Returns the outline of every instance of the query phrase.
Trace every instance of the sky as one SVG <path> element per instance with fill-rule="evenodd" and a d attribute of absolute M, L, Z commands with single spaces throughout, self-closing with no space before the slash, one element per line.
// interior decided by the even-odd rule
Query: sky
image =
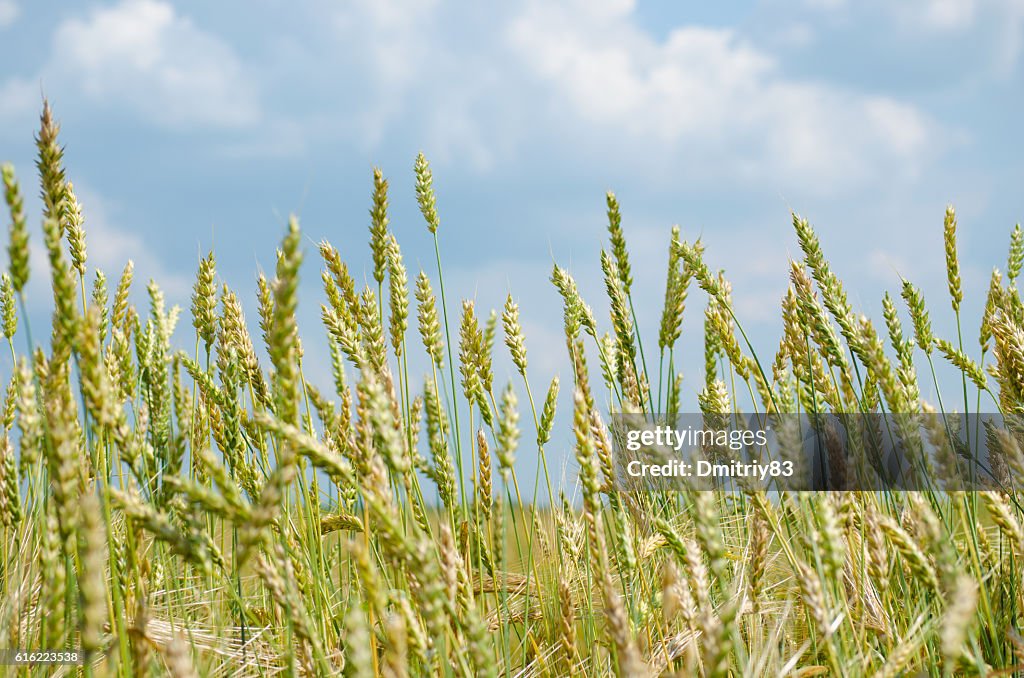
<path fill-rule="evenodd" d="M 84 209 L 90 263 L 115 278 L 128 257 L 134 259 L 139 292 L 151 276 L 185 309 L 199 255 L 216 248 L 219 278 L 246 296 L 249 319 L 255 320 L 255 271 L 270 270 L 289 213 L 298 214 L 307 243 L 299 314 L 312 378 L 328 384 L 329 364 L 318 318 L 322 298 L 314 243 L 326 238 L 337 246 L 353 270 L 369 281 L 368 212 L 374 165 L 391 181 L 392 224 L 411 272 L 436 273 L 431 239 L 416 209 L 412 164 L 421 149 L 432 162 L 441 218 L 441 247 L 450 299 L 475 298 L 480 309 L 498 308 L 510 290 L 521 306 L 535 385 L 567 373 L 559 297 L 548 281 L 553 260 L 569 268 L 608 328 L 598 256 L 606 242 L 604 193 L 614 189 L 620 200 L 636 278 L 634 294 L 641 330 L 655 342 L 670 228 L 679 223 L 684 239 L 704 238 L 708 265 L 727 271 L 739 315 L 760 353 L 774 355 L 790 258 L 800 254 L 789 218 L 793 209 L 814 223 L 833 267 L 846 283 L 854 308 L 880 320 L 881 296 L 906 277 L 924 288 L 940 335 L 956 332 L 943 281 L 942 218 L 947 202 L 956 206 L 965 291 L 965 333 L 973 339 L 992 267 L 1004 268 L 1009 232 L 1024 213 L 1019 127 L 1024 100 L 1024 0 L 755 0 L 722 4 L 595 0 L 456 3 L 439 0 L 180 2 L 137 0 L 61 3 L 0 0 L 0 159 L 15 163 L 38 225 L 32 142 L 44 93 L 61 121 L 67 170 Z M 679 358 L 689 403 L 702 385 L 701 293 L 692 291 Z M 29 308 L 45 322 L 49 296 L 42 253 L 37 251 Z M 512 377 L 506 360 L 497 380 Z"/>

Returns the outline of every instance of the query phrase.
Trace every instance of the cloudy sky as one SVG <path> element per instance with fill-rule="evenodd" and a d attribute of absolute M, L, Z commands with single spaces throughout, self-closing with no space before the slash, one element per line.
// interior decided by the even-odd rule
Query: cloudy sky
<path fill-rule="evenodd" d="M 509 289 L 520 299 L 538 382 L 564 366 L 559 300 L 547 280 L 553 259 L 571 268 L 595 308 L 603 309 L 598 253 L 605 236 L 603 192 L 613 188 L 621 199 L 636 272 L 637 312 L 648 331 L 657 325 L 670 225 L 678 222 L 687 238 L 703 235 L 710 265 L 727 269 L 740 312 L 763 352 L 774 352 L 789 258 L 798 250 L 788 219 L 791 208 L 810 218 L 858 308 L 878 317 L 881 293 L 908 276 L 928 291 L 939 330 L 952 328 L 944 295 L 941 220 L 947 201 L 958 207 L 967 296 L 983 297 L 991 267 L 1004 265 L 1009 230 L 1024 215 L 1020 123 L 1024 102 L 1024 0 L 829 0 L 681 3 L 610 0 L 486 3 L 392 0 L 219 2 L 139 0 L 58 3 L 0 0 L 0 159 L 13 161 L 26 185 L 34 182 L 32 137 L 43 92 L 62 121 L 68 172 L 84 205 L 91 261 L 113 276 L 131 256 L 140 278 L 153 277 L 184 307 L 199 253 L 216 246 L 222 280 L 252 295 L 257 267 L 269 268 L 288 213 L 298 213 L 310 244 L 301 309 L 309 354 L 324 354 L 316 322 L 320 297 L 313 242 L 328 237 L 358 272 L 369 262 L 366 245 L 372 166 L 381 165 L 392 186 L 393 224 L 411 269 L 434 272 L 432 244 L 414 206 L 412 161 L 420 149 L 432 160 L 439 197 L 442 245 L 450 294 L 498 308 Z M 693 293 L 683 362 L 690 396 L 700 387 L 700 296 Z M 48 291 L 37 275 L 32 308 L 45 308 Z M 967 325 L 973 338 L 980 304 L 967 304 Z"/>

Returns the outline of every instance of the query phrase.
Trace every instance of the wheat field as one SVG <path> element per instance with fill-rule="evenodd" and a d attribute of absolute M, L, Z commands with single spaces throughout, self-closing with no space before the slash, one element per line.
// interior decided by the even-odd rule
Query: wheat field
<path fill-rule="evenodd" d="M 159 286 L 148 284 L 148 309 L 130 303 L 136 273 L 129 261 L 116 281 L 87 266 L 87 223 L 64 169 L 58 123 L 45 104 L 37 136 L 42 235 L 49 271 L 29 270 L 30 221 L 13 167 L 3 166 L 10 262 L 0 284 L 0 312 L 13 367 L 5 377 L 0 444 L 0 649 L 79 652 L 79 664 L 4 666 L 11 675 L 158 676 L 764 676 L 1008 675 L 1024 664 L 1021 505 L 1012 481 L 963 492 L 952 486 L 914 492 L 618 491 L 610 419 L 616 412 L 699 412 L 711 418 L 748 408 L 764 413 L 1019 412 L 1024 408 L 1024 310 L 1016 285 L 1024 260 L 1024 233 L 1012 229 L 1005 272 L 994 271 L 980 324 L 962 315 L 956 215 L 950 206 L 943 227 L 949 295 L 929 308 L 911 281 L 885 299 L 882 325 L 856 314 L 807 221 L 792 217 L 802 258 L 791 263 L 790 287 L 779 308 L 785 330 L 774 356 L 757 356 L 733 308 L 729 281 L 710 266 L 714 255 L 671 230 L 660 332 L 645 343 L 636 330 L 630 260 L 617 199 L 608 193 L 608 249 L 600 255 L 610 317 L 597 319 L 568 271 L 556 265 L 550 279 L 564 301 L 564 381 L 531 382 L 526 343 L 514 297 L 490 315 L 444 285 L 438 212 L 429 164 L 421 154 L 414 163 L 415 191 L 437 264 L 411 278 L 388 222 L 388 181 L 374 171 L 369 233 L 371 284 L 360 290 L 338 249 L 326 241 L 311 253 L 294 218 L 286 225 L 272 277 L 257 277 L 258 336 L 251 336 L 239 292 L 219 283 L 214 252 L 200 260 L 189 312 L 167 308 Z M 333 378 L 332 393 L 306 382 L 296 311 L 299 304 L 321 306 Z M 706 374 L 696 403 L 685 403 L 675 365 L 685 314 L 688 332 L 703 332 Z M 48 275 L 53 289 L 52 325 L 46 333 L 28 325 L 23 294 L 30 276 Z M 920 393 L 942 361 L 962 375 L 944 404 L 924 402 Z M 571 440 L 577 486 L 553 485 L 548 453 Z M 1024 469 L 1019 433 L 997 436 L 1004 481 Z M 958 337 L 933 336 L 931 312 L 955 315 Z M 298 280 L 320 269 L 322 298 L 298 299 Z M 495 382 L 494 355 L 507 350 L 516 377 L 506 386 Z M 194 329 L 194 346 L 171 345 L 177 324 Z M 537 455 L 538 473 L 517 475 L 517 458 Z M 410 353 L 430 372 L 410 375 Z"/>

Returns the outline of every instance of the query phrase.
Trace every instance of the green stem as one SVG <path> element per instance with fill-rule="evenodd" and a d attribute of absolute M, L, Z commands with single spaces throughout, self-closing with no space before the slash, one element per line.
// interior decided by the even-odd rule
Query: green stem
<path fill-rule="evenodd" d="M 441 298 L 442 313 L 444 321 L 446 345 L 448 356 L 448 368 L 451 385 L 451 397 L 455 432 L 456 456 L 459 478 L 460 499 L 463 506 L 466 505 L 464 470 L 461 443 L 461 433 L 459 428 L 458 401 L 455 377 L 455 365 L 453 357 L 444 282 L 439 247 L 439 239 L 435 229 L 433 235 L 435 254 L 437 263 L 439 283 Z"/>

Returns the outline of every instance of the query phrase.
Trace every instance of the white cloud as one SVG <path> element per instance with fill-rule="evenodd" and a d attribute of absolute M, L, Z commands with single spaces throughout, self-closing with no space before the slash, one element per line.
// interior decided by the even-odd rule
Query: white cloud
<path fill-rule="evenodd" d="M 20 11 L 19 7 L 14 0 L 0 0 L 0 29 L 10 26 L 19 17 Z"/>
<path fill-rule="evenodd" d="M 0 120 L 6 120 L 13 119 L 35 110 L 39 103 L 40 95 L 38 87 L 25 80 L 14 78 L 0 84 Z"/>
<path fill-rule="evenodd" d="M 342 73 L 322 76 L 328 78 L 327 87 L 337 87 L 348 95 L 357 90 L 362 103 L 348 122 L 350 127 L 356 130 L 361 145 L 372 146 L 380 142 L 391 125 L 407 114 L 414 103 L 408 93 L 437 78 L 438 61 L 453 47 L 444 42 L 444 27 L 437 24 L 435 19 L 440 6 L 438 0 L 411 2 L 407 0 L 359 0 L 343 3 L 325 1 L 314 5 L 310 11 L 333 30 L 328 54 L 318 55 L 333 67 L 344 69 Z M 345 77 L 354 72 L 362 73 L 363 77 L 354 82 Z M 444 90 L 451 92 L 453 83 L 445 83 Z M 429 109 L 420 102 L 417 108 L 424 112 Z M 337 116 L 330 121 L 331 126 L 337 126 Z M 318 59 L 317 68 L 324 64 Z"/>
<path fill-rule="evenodd" d="M 978 5 L 977 0 L 930 0 L 926 3 L 924 16 L 926 21 L 937 27 L 944 28 L 950 28 L 958 26 L 969 25 L 973 20 Z"/>
<path fill-rule="evenodd" d="M 250 71 L 227 43 L 205 31 L 165 0 L 122 0 L 57 25 L 52 58 L 39 77 L 47 92 L 81 92 L 94 106 L 125 109 L 143 119 L 172 127 L 241 126 L 260 133 L 224 142 L 238 155 L 280 154 L 340 136 L 369 150 L 381 146 L 394 133 L 411 136 L 442 163 L 451 158 L 483 171 L 547 144 L 584 163 L 595 152 L 622 166 L 653 162 L 652 171 L 689 178 L 797 182 L 826 192 L 883 174 L 913 176 L 935 148 L 936 126 L 918 110 L 894 99 L 867 95 L 825 83 L 801 81 L 787 75 L 772 54 L 729 29 L 683 26 L 658 39 L 633 21 L 633 0 L 603 0 L 509 5 L 497 13 L 461 13 L 439 0 L 414 4 L 404 0 L 357 0 L 340 7 L 322 0 L 308 11 L 323 24 L 302 39 L 285 33 L 287 48 L 270 73 Z M 256 77 L 268 91 L 311 81 L 341 103 L 328 111 L 261 108 Z M 785 39 L 799 45 L 815 38 L 810 25 L 793 23 Z"/>
<path fill-rule="evenodd" d="M 257 94 L 235 53 L 219 39 L 195 26 L 189 18 L 180 16 L 170 4 L 156 0 L 125 0 L 118 5 L 95 9 L 83 19 L 69 19 L 58 25 L 54 37 L 54 49 L 47 75 L 79 88 L 94 101 L 132 108 L 161 124 L 170 126 L 213 125 L 233 126 L 250 124 L 259 118 L 259 106 Z"/>
<path fill-rule="evenodd" d="M 811 8 L 817 9 L 836 10 L 846 7 L 846 0 L 805 0 L 805 5 Z"/>
<path fill-rule="evenodd" d="M 804 48 L 812 45 L 815 41 L 817 36 L 815 31 L 808 23 L 802 22 L 795 22 L 780 28 L 772 33 L 772 43 L 778 45 L 785 47 L 798 48 Z"/>
<path fill-rule="evenodd" d="M 328 122 L 307 120 L 306 135 L 345 136 L 369 152 L 394 135 L 414 137 L 437 162 L 457 162 L 484 172 L 541 149 L 558 154 L 553 160 L 589 164 L 595 155 L 618 167 L 688 180 L 772 182 L 771 189 L 798 184 L 823 193 L 854 189 L 857 183 L 914 176 L 951 137 L 918 109 L 899 100 L 789 76 L 768 48 L 745 40 L 737 30 L 686 25 L 659 39 L 636 24 L 633 0 L 564 0 L 552 3 L 528 0 L 483 13 L 455 11 L 449 2 L 355 1 L 338 8 L 325 2 L 315 5 L 334 38 L 327 44 L 310 41 L 294 49 L 314 76 L 357 105 L 343 107 Z M 771 45 L 804 46 L 818 39 L 812 24 L 790 22 Z"/>
<path fill-rule="evenodd" d="M 356 2 L 345 3 L 344 9 L 337 9 L 333 14 L 333 23 L 341 32 L 350 34 L 357 33 L 371 38 L 367 46 L 378 74 L 391 85 L 403 84 L 411 80 L 417 70 L 420 49 L 430 28 L 429 22 L 438 5 L 437 0 L 428 0 L 421 2 L 409 2 L 402 0 L 360 0 Z"/>
<path fill-rule="evenodd" d="M 978 0 L 904 0 L 898 3 L 880 2 L 876 4 L 893 13 L 904 13 L 908 18 L 913 17 L 916 24 L 940 28 L 948 28 L 972 22 L 978 5 Z M 829 11 L 844 10 L 852 6 L 846 0 L 804 0 L 804 5 L 811 9 Z M 870 3 L 861 3 L 862 8 Z"/>
<path fill-rule="evenodd" d="M 979 39 L 993 54 L 994 72 L 1000 76 L 1012 73 L 1019 59 L 1024 28 L 1024 1 L 1020 0 L 935 0 L 919 0 L 905 5 L 901 3 L 894 3 L 901 11 L 900 15 L 906 25 L 912 29 L 923 25 L 935 31 L 958 34 L 974 31 L 980 34 Z"/>
<path fill-rule="evenodd" d="M 749 44 L 730 29 L 687 27 L 675 29 L 661 42 L 632 23 L 629 3 L 614 3 L 531 4 L 511 25 L 508 38 L 527 68 L 548 85 L 553 99 L 569 105 L 574 115 L 612 136 L 624 135 L 635 151 L 638 142 L 663 152 L 667 146 L 700 161 L 702 172 L 793 179 L 827 189 L 868 178 L 880 165 L 913 174 L 931 140 L 934 125 L 915 108 L 888 98 L 864 95 L 822 83 L 804 82 L 787 77 L 770 55 Z"/>

